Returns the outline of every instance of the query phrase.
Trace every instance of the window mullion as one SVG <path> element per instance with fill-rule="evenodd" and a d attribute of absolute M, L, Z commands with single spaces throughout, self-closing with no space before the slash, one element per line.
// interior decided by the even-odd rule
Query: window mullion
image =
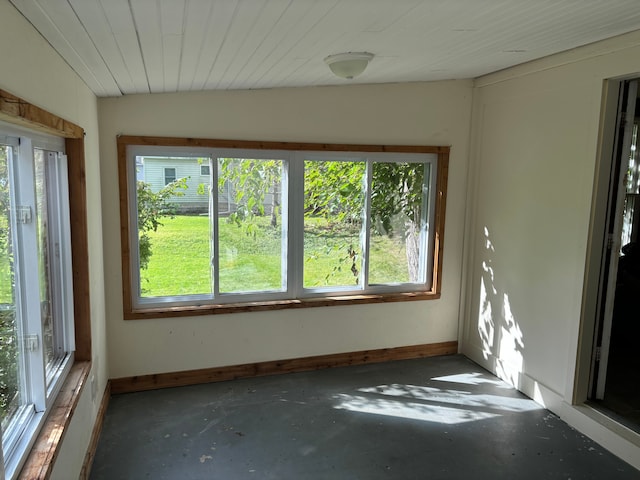
<path fill-rule="evenodd" d="M 36 411 L 44 411 L 46 404 L 46 381 L 43 351 L 43 343 L 41 317 L 41 306 L 39 278 L 36 207 L 34 159 L 32 144 L 30 139 L 21 136 L 17 174 L 18 179 L 17 198 L 17 207 L 21 212 L 22 218 L 18 223 L 21 275 L 19 289 L 19 295 L 22 308 L 23 334 L 22 338 L 24 355 L 28 360 L 27 381 L 28 389 L 27 398 L 35 405 Z"/>
<path fill-rule="evenodd" d="M 371 221 L 371 196 L 372 186 L 373 164 L 373 159 L 366 159 L 365 179 L 363 180 L 365 184 L 364 201 L 363 224 L 361 234 L 362 261 L 361 263 L 362 273 L 360 281 L 360 285 L 365 291 L 369 285 L 369 255 L 370 243 Z"/>
<path fill-rule="evenodd" d="M 293 280 L 290 269 L 290 261 L 292 244 L 291 239 L 294 230 L 291 228 L 290 221 L 291 215 L 289 209 L 291 205 L 289 197 L 290 171 L 292 162 L 290 153 L 286 152 L 283 156 L 282 168 L 280 182 L 280 201 L 281 223 L 281 230 L 282 234 L 281 241 L 281 270 L 282 274 L 281 279 L 281 288 L 289 295 L 292 290 Z"/>
<path fill-rule="evenodd" d="M 437 166 L 435 162 L 431 162 L 424 165 L 423 204 L 428 208 L 423 208 L 421 214 L 421 245 L 420 249 L 421 253 L 419 266 L 421 267 L 420 276 L 421 281 L 426 281 L 428 275 L 435 267 L 433 264 L 433 252 L 434 244 L 433 240 L 435 229 L 433 222 L 435 215 L 436 191 L 436 182 L 431 179 L 437 178 Z"/>
<path fill-rule="evenodd" d="M 212 288 L 211 290 L 214 298 L 219 298 L 219 227 L 218 223 L 219 219 L 219 203 L 218 199 L 219 193 L 218 183 L 219 171 L 219 159 L 215 156 L 210 156 L 210 174 L 211 176 L 209 202 L 209 224 L 211 235 L 211 239 L 210 252 L 212 256 L 210 261 Z"/>
<path fill-rule="evenodd" d="M 304 253 L 303 249 L 304 229 L 304 157 L 302 153 L 296 153 L 291 156 L 289 164 L 288 176 L 289 206 L 289 240 L 288 271 L 289 291 L 294 298 L 298 298 L 303 293 L 303 281 Z"/>
<path fill-rule="evenodd" d="M 127 165 L 127 176 L 133 180 L 127 184 L 128 192 L 128 198 L 132 200 L 128 203 L 129 212 L 128 219 L 130 232 L 136 232 L 131 236 L 129 244 L 129 253 L 131 257 L 131 261 L 129 266 L 130 270 L 129 274 L 135 289 L 132 293 L 131 300 L 134 304 L 138 303 L 142 289 L 142 280 L 140 264 L 139 233 L 139 217 L 138 213 L 139 203 L 137 192 L 138 187 L 137 172 L 138 167 L 136 163 L 137 157 L 137 153 L 131 153 L 131 160 Z"/>

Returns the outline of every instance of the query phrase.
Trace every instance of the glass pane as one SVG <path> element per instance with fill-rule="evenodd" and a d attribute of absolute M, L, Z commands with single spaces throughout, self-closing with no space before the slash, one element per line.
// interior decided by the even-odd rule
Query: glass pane
<path fill-rule="evenodd" d="M 49 224 L 47 198 L 47 180 L 45 158 L 46 152 L 34 148 L 34 168 L 36 192 L 36 211 L 38 254 L 38 266 L 41 314 L 44 353 L 47 370 L 51 367 L 57 356 L 57 352 L 55 348 L 52 298 L 49 280 L 51 273 L 49 239 Z"/>
<path fill-rule="evenodd" d="M 219 170 L 218 218 L 219 254 L 219 291 L 224 293 L 235 292 L 279 291 L 286 288 L 283 271 L 286 255 L 286 250 L 283 241 L 286 224 L 282 217 L 282 197 L 283 161 L 267 159 L 223 158 L 218 160 Z"/>
<path fill-rule="evenodd" d="M 10 193 L 11 184 L 9 174 L 9 162 L 12 151 L 11 147 L 0 145 L 0 414 L 3 430 L 6 430 L 7 425 L 22 403 L 19 384 L 19 370 L 18 327 L 16 315 L 15 278 L 10 201 Z"/>
<path fill-rule="evenodd" d="M 429 175 L 429 165 L 418 163 L 395 163 L 375 162 L 373 166 L 371 202 L 371 217 L 369 271 L 369 284 L 411 283 L 424 281 L 420 266 L 423 244 L 421 233 L 426 228 L 423 215 L 427 210 Z"/>
<path fill-rule="evenodd" d="M 211 259 L 211 231 L 208 214 L 209 210 L 209 181 L 200 175 L 202 164 L 210 162 L 207 158 L 149 156 L 136 158 L 137 200 L 141 297 L 147 297 L 207 294 L 212 292 Z M 168 169 L 172 172 L 175 180 L 165 185 L 165 173 Z"/>
<path fill-rule="evenodd" d="M 636 245 L 640 236 L 640 232 L 638 232 L 638 225 L 640 225 L 640 200 L 640 164 L 638 152 L 639 145 L 638 130 L 639 124 L 635 123 L 633 126 L 630 151 L 625 181 L 626 190 L 623 217 L 622 237 L 621 241 L 622 255 L 630 254 L 632 250 L 638 251 Z"/>
<path fill-rule="evenodd" d="M 361 234 L 364 205 L 364 177 L 366 169 L 366 162 L 338 161 L 316 161 L 306 160 L 305 164 L 304 183 L 305 200 L 304 211 L 304 288 L 312 288 L 334 286 L 354 286 L 359 284 L 362 261 Z"/>

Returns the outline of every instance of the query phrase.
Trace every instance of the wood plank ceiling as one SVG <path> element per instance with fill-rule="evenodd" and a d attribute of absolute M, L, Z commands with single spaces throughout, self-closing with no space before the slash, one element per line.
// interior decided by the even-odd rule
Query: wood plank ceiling
<path fill-rule="evenodd" d="M 471 78 L 620 34 L 640 29 L 640 4 L 638 0 L 215 0 L 10 0 L 98 96 L 117 96 L 125 94 L 227 89 L 249 89 L 356 83 L 379 83 Z M 323 60 L 327 55 L 351 51 L 367 51 L 375 55 L 367 70 L 353 81 L 334 77 Z"/>

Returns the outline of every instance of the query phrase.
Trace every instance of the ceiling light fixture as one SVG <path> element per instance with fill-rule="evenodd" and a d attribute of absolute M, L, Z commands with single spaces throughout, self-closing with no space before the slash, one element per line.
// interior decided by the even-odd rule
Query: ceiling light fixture
<path fill-rule="evenodd" d="M 327 56 L 324 60 L 335 75 L 341 78 L 352 79 L 359 75 L 363 72 L 374 55 L 367 52 L 348 52 Z"/>

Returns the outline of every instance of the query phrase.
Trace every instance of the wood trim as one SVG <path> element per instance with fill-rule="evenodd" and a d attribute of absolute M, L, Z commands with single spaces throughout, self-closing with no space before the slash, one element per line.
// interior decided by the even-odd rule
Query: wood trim
<path fill-rule="evenodd" d="M 43 480 L 49 478 L 59 451 L 84 387 L 91 368 L 91 362 L 75 362 L 62 387 L 42 429 L 39 434 L 22 469 L 18 478 L 24 480 Z"/>
<path fill-rule="evenodd" d="M 321 297 L 301 299 L 283 300 L 229 304 L 211 304 L 168 307 L 140 308 L 124 310 L 124 320 L 137 320 L 165 318 L 220 314 L 268 311 L 298 308 L 307 308 L 399 302 L 427 300 L 434 300 L 440 298 L 440 294 L 430 291 L 418 292 L 360 295 L 338 297 Z"/>
<path fill-rule="evenodd" d="M 4 90 L 0 89 L 0 119 L 29 128 L 61 137 L 70 138 L 83 138 L 84 132 L 82 128 L 75 124 L 55 115 L 20 98 Z"/>
<path fill-rule="evenodd" d="M 449 163 L 449 151 L 439 153 L 437 170 L 436 191 L 437 198 L 436 199 L 434 225 L 435 225 L 434 246 L 434 255 L 433 259 L 434 263 L 432 282 L 432 291 L 439 296 L 441 293 L 442 285 L 444 237 L 446 214 L 446 205 Z"/>
<path fill-rule="evenodd" d="M 75 357 L 77 361 L 91 361 L 91 316 L 89 288 L 90 282 L 88 266 L 88 239 L 85 168 L 84 130 L 71 122 L 48 112 L 20 98 L 0 89 L 0 118 L 12 123 L 66 138 L 65 147 L 68 160 L 68 177 L 73 275 L 75 331 L 76 347 Z"/>
<path fill-rule="evenodd" d="M 127 143 L 121 142 L 119 137 L 117 142 L 119 197 L 120 215 L 121 263 L 124 319 L 134 319 L 130 315 L 133 310 L 132 299 L 132 279 L 130 250 L 129 227 L 130 222 L 129 215 L 129 198 L 128 189 L 129 177 L 127 166 Z"/>
<path fill-rule="evenodd" d="M 395 145 L 346 144 L 332 144 L 297 142 L 256 141 L 192 138 L 168 137 L 140 136 L 120 135 L 117 139 L 117 144 L 125 147 L 129 145 L 156 146 L 193 147 L 218 148 L 227 148 L 269 150 L 329 151 L 348 152 L 376 152 L 415 153 L 444 153 L 449 151 L 450 147 L 446 146 Z"/>
<path fill-rule="evenodd" d="M 236 379 L 317 370 L 321 369 L 426 357 L 456 354 L 458 349 L 457 341 L 381 349 L 281 360 L 177 372 L 119 378 L 111 380 L 111 394 L 117 394 L 207 383 L 232 380 Z"/>
<path fill-rule="evenodd" d="M 106 386 L 95 421 L 91 437 L 79 477 L 79 480 L 88 480 L 90 475 L 92 465 L 94 460 L 106 414 L 111 395 L 111 382 L 109 381 Z"/>
<path fill-rule="evenodd" d="M 123 294 L 123 319 L 128 320 L 135 320 L 275 310 L 326 306 L 349 305 L 440 299 L 441 290 L 448 167 L 450 146 L 370 145 L 274 142 L 166 137 L 130 136 L 117 136 L 117 150 L 120 214 L 121 266 Z M 130 145 L 260 149 L 283 150 L 318 151 L 389 152 L 406 153 L 434 153 L 438 155 L 438 164 L 436 184 L 437 191 L 434 223 L 435 227 L 433 257 L 433 272 L 430 290 L 401 293 L 369 294 L 338 297 L 324 297 L 243 303 L 239 304 L 216 304 L 188 305 L 173 307 L 133 307 L 132 274 L 130 243 L 129 194 L 129 171 L 127 167 L 127 147 Z"/>
<path fill-rule="evenodd" d="M 72 255 L 74 302 L 75 342 L 76 346 L 75 357 L 78 361 L 92 361 L 91 324 L 90 279 L 88 261 L 89 255 L 88 238 L 86 186 L 84 138 L 66 139 L 66 152 L 68 159 L 68 178 Z"/>

